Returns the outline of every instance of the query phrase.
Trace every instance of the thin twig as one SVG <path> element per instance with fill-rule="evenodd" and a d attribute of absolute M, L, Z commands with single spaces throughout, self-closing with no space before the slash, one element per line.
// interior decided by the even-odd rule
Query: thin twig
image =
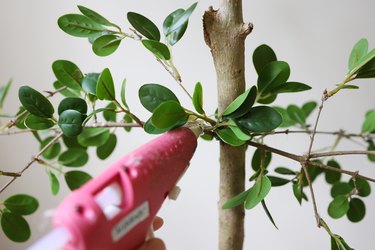
<path fill-rule="evenodd" d="M 375 155 L 375 151 L 357 150 L 352 150 L 350 151 L 337 151 L 318 153 L 310 154 L 309 158 L 318 158 L 332 156 L 352 155 Z"/>
<path fill-rule="evenodd" d="M 317 204 L 313 187 L 309 173 L 307 169 L 307 164 L 310 158 L 311 153 L 318 125 L 320 117 L 324 104 L 325 100 L 327 100 L 327 89 L 326 91 L 325 89 L 322 97 L 321 104 L 320 104 L 317 116 L 312 133 L 310 137 L 310 141 L 307 154 L 305 156 L 305 161 L 300 163 L 304 171 L 309 187 L 311 195 L 313 206 L 315 216 L 318 228 L 319 226 L 320 228 L 320 216 L 318 210 Z"/>
<path fill-rule="evenodd" d="M 13 178 L 8 181 L 0 190 L 0 194 L 11 184 L 27 170 L 34 162 L 38 161 L 40 156 L 51 146 L 62 137 L 63 133 L 61 132 L 56 136 L 44 147 L 30 160 L 20 172 L 18 172 L 19 176 L 13 176 Z"/>
<path fill-rule="evenodd" d="M 181 78 L 176 76 L 173 71 L 168 68 L 168 66 L 163 63 L 163 61 L 158 58 L 156 58 L 157 60 L 166 70 L 179 85 L 183 90 L 189 97 L 191 100 L 192 98 L 192 97 L 185 87 L 184 87 L 182 83 Z"/>
<path fill-rule="evenodd" d="M 98 128 L 98 127 L 103 128 L 107 128 L 124 127 L 141 127 L 140 124 L 136 123 L 116 122 L 107 122 L 103 123 L 97 122 L 96 123 L 85 125 L 85 128 Z"/>
<path fill-rule="evenodd" d="M 266 151 L 274 153 L 280 155 L 298 162 L 301 164 L 305 162 L 305 157 L 281 150 L 262 144 L 251 141 L 248 141 L 247 144 L 248 145 L 265 150 Z M 360 175 L 358 171 L 350 171 L 333 167 L 317 162 L 308 160 L 306 163 L 308 166 L 312 166 L 317 167 L 344 174 L 349 175 L 353 177 L 364 179 L 375 183 L 375 179 L 366 176 Z"/>

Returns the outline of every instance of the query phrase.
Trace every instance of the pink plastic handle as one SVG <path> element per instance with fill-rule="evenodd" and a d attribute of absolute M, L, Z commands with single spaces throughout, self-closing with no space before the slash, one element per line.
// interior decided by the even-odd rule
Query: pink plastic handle
<path fill-rule="evenodd" d="M 153 219 L 167 196 L 187 167 L 195 151 L 197 144 L 196 135 L 188 128 L 179 128 L 158 137 L 129 154 L 111 166 L 101 174 L 70 194 L 58 207 L 53 219 L 53 227 L 66 227 L 73 237 L 65 248 L 72 250 L 132 250 L 138 248 L 144 241 Z M 113 218 L 108 217 L 99 204 L 98 197 L 107 187 L 120 187 L 121 193 L 119 204 L 113 208 L 115 214 Z"/>

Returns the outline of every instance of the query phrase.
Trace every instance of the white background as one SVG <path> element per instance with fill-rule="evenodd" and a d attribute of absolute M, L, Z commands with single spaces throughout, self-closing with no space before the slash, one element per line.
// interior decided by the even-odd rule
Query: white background
<path fill-rule="evenodd" d="M 118 92 L 123 78 L 128 78 L 127 100 L 135 112 L 145 120 L 149 115 L 140 105 L 136 92 L 141 84 L 153 82 L 164 84 L 176 92 L 182 103 L 192 107 L 188 99 L 166 72 L 140 44 L 130 40 L 123 41 L 118 51 L 109 57 L 101 58 L 94 55 L 87 40 L 69 36 L 59 29 L 56 22 L 58 17 L 67 13 L 78 13 L 77 3 L 93 9 L 124 28 L 129 26 L 126 20 L 126 12 L 133 11 L 144 14 L 161 27 L 164 17 L 177 8 L 190 6 L 192 1 L 114 1 L 65 1 L 61 0 L 9 1 L 1 0 L 0 11 L 0 84 L 4 84 L 12 77 L 14 82 L 5 105 L 5 112 L 15 113 L 19 106 L 17 91 L 20 86 L 26 84 L 40 90 L 50 90 L 54 80 L 51 65 L 54 60 L 65 59 L 75 62 L 83 72 L 99 72 L 105 67 L 109 67 L 113 73 Z M 246 67 L 247 87 L 252 86 L 256 81 L 251 59 L 252 51 L 262 43 L 268 43 L 276 52 L 279 59 L 289 62 L 292 71 L 290 80 L 305 82 L 313 87 L 311 91 L 298 94 L 281 94 L 275 104 L 285 106 L 291 103 L 301 105 L 308 100 L 319 100 L 324 89 L 331 89 L 342 80 L 347 70 L 347 59 L 354 42 L 364 37 L 369 39 L 370 48 L 375 47 L 374 16 L 375 2 L 370 0 L 357 1 L 341 0 L 324 1 L 254 0 L 244 2 L 244 20 L 254 22 L 254 32 L 247 38 Z M 180 183 L 182 192 L 177 202 L 167 201 L 159 214 L 165 219 L 165 226 L 156 234 L 165 240 L 168 249 L 177 250 L 200 249 L 217 249 L 218 153 L 218 143 L 199 141 L 199 147 L 188 172 Z M 316 227 L 311 203 L 300 206 L 294 198 L 290 186 L 272 189 L 267 199 L 268 206 L 280 230 L 276 230 L 271 224 L 260 206 L 246 213 L 246 236 L 244 249 L 286 249 L 290 250 L 307 249 L 329 249 L 329 238 L 325 231 Z M 201 1 L 191 18 L 186 36 L 174 47 L 174 60 L 181 73 L 185 85 L 191 92 L 196 81 L 201 81 L 204 88 L 205 107 L 208 112 L 214 112 L 216 104 L 215 74 L 210 53 L 203 39 L 201 14 L 211 5 L 218 6 L 217 1 Z M 49 210 L 54 208 L 68 192 L 62 180 L 63 189 L 57 197 L 50 195 L 48 179 L 43 166 L 34 165 L 1 195 L 0 200 L 20 192 L 36 196 L 40 202 L 40 208 L 36 214 L 27 218 L 32 227 L 32 239 L 24 244 L 11 243 L 0 230 L 0 249 L 23 249 L 49 230 Z M 359 81 L 360 91 L 343 91 L 326 103 L 318 130 L 346 130 L 350 132 L 359 132 L 366 111 L 373 108 L 374 79 Z M 343 236 L 352 247 L 363 250 L 372 250 L 374 245 L 373 228 L 375 204 L 373 196 L 365 198 L 368 213 L 361 223 L 352 224 L 345 217 L 336 221 L 328 217 L 326 210 L 331 199 L 324 178 L 320 177 L 315 184 L 317 200 L 320 212 L 333 231 Z M 39 149 L 31 135 L 0 136 L 0 170 L 19 171 Z M 91 159 L 85 170 L 93 174 L 98 174 L 112 162 L 151 138 L 138 129 L 129 134 L 119 131 L 119 144 L 112 156 L 106 161 L 97 160 L 93 149 Z M 309 138 L 305 136 L 277 136 L 266 140 L 267 144 L 299 154 L 306 152 Z M 359 171 L 375 177 L 374 165 L 367 162 L 364 156 L 352 156 L 338 159 L 345 168 Z M 274 157 L 271 167 L 284 166 L 299 170 L 298 164 L 279 157 Z M 315 148 L 332 145 L 335 137 L 317 136 Z M 352 143 L 342 143 L 338 149 L 363 149 Z M 8 178 L 1 177 L 0 184 L 4 184 Z M 246 168 L 250 170 L 250 156 Z M 250 147 L 249 154 L 254 151 Z"/>

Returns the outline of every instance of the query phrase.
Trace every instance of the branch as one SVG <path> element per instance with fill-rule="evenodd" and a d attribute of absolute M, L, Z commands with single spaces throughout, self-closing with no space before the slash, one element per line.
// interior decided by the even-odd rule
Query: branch
<path fill-rule="evenodd" d="M 318 158 L 332 156 L 352 155 L 375 155 L 375 151 L 368 151 L 362 150 L 364 151 L 358 150 L 351 150 L 347 151 L 337 151 L 318 153 L 310 154 L 309 158 Z"/>
<path fill-rule="evenodd" d="M 30 160 L 22 170 L 18 173 L 20 175 L 15 176 L 6 183 L 0 190 L 0 194 L 10 185 L 28 169 L 34 162 L 38 161 L 40 156 L 51 146 L 62 137 L 63 133 L 61 132 L 56 136 L 44 147 Z"/>

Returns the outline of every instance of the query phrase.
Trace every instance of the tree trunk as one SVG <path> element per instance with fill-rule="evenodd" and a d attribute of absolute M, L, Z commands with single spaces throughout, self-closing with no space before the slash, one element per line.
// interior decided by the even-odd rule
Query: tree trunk
<path fill-rule="evenodd" d="M 242 0 L 221 0 L 219 9 L 214 11 L 212 7 L 204 13 L 203 20 L 204 32 L 206 44 L 210 47 L 214 62 L 217 78 L 218 100 L 218 114 L 222 113 L 229 104 L 239 95 L 245 91 L 244 58 L 245 49 L 244 44 L 245 39 L 252 29 L 252 24 L 244 24 L 242 13 Z M 219 193 L 220 197 L 219 204 L 219 250 L 241 250 L 243 246 L 244 232 L 244 209 L 242 205 L 235 208 L 226 210 L 221 209 L 222 205 L 231 198 L 240 193 L 244 190 L 245 180 L 245 147 L 233 147 L 220 142 L 220 182 Z"/>

